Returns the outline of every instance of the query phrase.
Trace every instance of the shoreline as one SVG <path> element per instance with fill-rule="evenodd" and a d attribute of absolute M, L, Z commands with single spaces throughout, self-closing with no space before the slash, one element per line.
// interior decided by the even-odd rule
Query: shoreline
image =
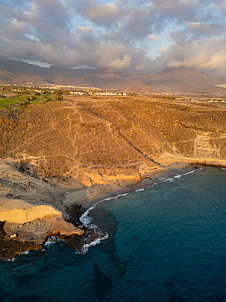
<path fill-rule="evenodd" d="M 179 177 L 188 173 L 192 173 L 204 166 L 212 166 L 207 164 L 207 165 L 192 163 L 177 162 L 164 169 L 158 169 L 139 182 L 122 182 L 116 185 L 115 184 L 105 185 L 100 185 L 92 186 L 82 190 L 72 191 L 69 193 L 64 193 L 65 197 L 61 199 L 62 193 L 60 189 L 56 195 L 60 199 L 53 204 L 49 203 L 62 212 L 63 217 L 65 221 L 70 223 L 79 229 L 84 234 L 81 236 L 71 235 L 71 236 L 56 234 L 49 234 L 41 245 L 31 246 L 30 244 L 25 247 L 21 241 L 22 249 L 21 251 L 20 243 L 15 240 L 12 242 L 17 250 L 17 256 L 26 251 L 43 248 L 50 235 L 55 235 L 60 239 L 62 239 L 67 242 L 76 250 L 80 253 L 83 253 L 87 251 L 89 247 L 97 244 L 102 240 L 108 238 L 108 234 L 97 226 L 90 224 L 89 212 L 98 204 L 111 199 L 117 199 L 121 196 L 126 195 L 129 193 L 142 191 L 149 187 L 168 181 L 174 178 L 181 178 Z M 1 258 L 5 260 L 12 258 Z M 223 168 L 219 164 L 219 168 Z M 18 244 L 18 250 L 16 247 Z"/>
<path fill-rule="evenodd" d="M 88 214 L 99 204 L 106 201 L 110 200 L 117 199 L 129 193 L 138 192 L 162 183 L 167 181 L 171 181 L 175 178 L 180 178 L 181 176 L 189 174 L 202 169 L 205 166 L 212 166 L 210 165 L 206 165 L 190 163 L 177 163 L 174 168 L 170 167 L 163 171 L 157 171 L 150 176 L 145 178 L 140 182 L 127 184 L 121 187 L 117 190 L 113 190 L 104 192 L 104 194 L 100 194 L 100 196 L 90 200 L 89 202 L 84 202 L 84 198 L 79 201 L 84 203 L 80 203 L 73 204 L 79 206 L 81 211 L 80 216 L 77 217 L 78 223 L 82 224 L 85 230 L 88 230 L 88 235 L 90 230 L 94 231 L 91 233 L 92 239 L 87 242 L 84 242 L 82 246 L 80 245 L 81 249 L 79 253 L 83 254 L 87 252 L 90 246 L 93 246 L 98 244 L 109 237 L 107 233 L 103 230 L 99 229 L 99 225 L 93 225 L 91 221 L 92 221 L 92 216 Z M 72 247 L 76 249 L 76 245 L 71 242 L 70 238 L 64 238 Z M 76 193 L 78 194 L 82 192 L 71 192 Z M 219 168 L 221 166 L 214 166 Z M 84 236 L 87 236 L 86 232 Z"/>
<path fill-rule="evenodd" d="M 63 202 L 63 206 L 69 207 L 75 205 L 81 205 L 85 211 L 99 203 L 105 200 L 112 199 L 119 195 L 130 193 L 140 189 L 142 190 L 152 185 L 162 183 L 163 179 L 170 178 L 180 174 L 184 174 L 190 172 L 203 166 L 202 164 L 188 163 L 177 163 L 170 166 L 165 169 L 160 169 L 151 174 L 143 179 L 139 182 L 123 182 L 119 185 L 112 185 L 114 184 L 106 185 L 96 185 L 89 187 L 85 189 L 74 191 L 66 194 L 66 197 Z"/>
<path fill-rule="evenodd" d="M 4 233 L 0 234 L 1 251 L 8 249 L 8 243 L 12 244 L 9 249 L 19 250 L 15 243 L 20 243 L 23 249 L 34 248 L 34 242 L 43 243 L 44 236 L 51 235 L 50 220 L 45 216 L 54 213 L 53 209 L 61 211 L 62 221 L 71 223 L 80 229 L 80 233 L 85 230 L 84 235 L 74 239 L 75 246 L 81 247 L 88 239 L 90 230 L 83 226 L 79 218 L 89 209 L 98 203 L 130 192 L 142 190 L 147 187 L 173 177 L 190 171 L 197 166 L 203 165 L 210 166 L 226 166 L 225 131 L 226 109 L 207 104 L 185 103 L 181 100 L 172 101 L 164 98 L 141 97 L 130 95 L 127 100 L 118 98 L 106 99 L 102 96 L 92 99 L 83 96 L 76 98 L 77 102 L 51 102 L 38 106 L 31 106 L 29 110 L 12 110 L 1 112 L 0 117 L 2 124 L 1 133 L 2 137 L 0 167 L 0 210 Z M 65 234 L 65 226 L 60 231 L 55 218 L 55 225 L 54 234 Z M 22 199 L 27 208 L 21 206 Z M 30 218 L 25 217 L 28 211 Z M 39 236 L 41 228 L 44 232 Z"/>
<path fill-rule="evenodd" d="M 107 232 L 99 228 L 99 226 L 91 224 L 91 218 L 88 213 L 99 204 L 105 201 L 118 198 L 129 193 L 142 191 L 149 187 L 156 185 L 180 175 L 185 175 L 188 173 L 192 173 L 201 168 L 203 165 L 190 163 L 175 163 L 166 168 L 156 171 L 139 182 L 127 182 L 123 183 L 119 186 L 111 185 L 102 186 L 98 185 L 69 193 L 63 202 L 63 216 L 66 215 L 65 219 L 67 220 L 76 226 L 80 227 L 81 224 L 85 232 L 83 236 L 75 238 L 67 237 L 65 238 L 59 237 L 67 242 L 75 249 L 82 254 L 86 253 L 90 247 L 98 244 L 109 237 Z"/>

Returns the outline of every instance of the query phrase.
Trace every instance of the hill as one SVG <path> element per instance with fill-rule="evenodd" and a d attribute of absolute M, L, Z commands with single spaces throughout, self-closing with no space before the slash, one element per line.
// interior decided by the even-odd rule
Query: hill
<path fill-rule="evenodd" d="M 98 238 L 105 238 L 105 232 L 97 232 L 81 225 L 79 218 L 84 210 L 81 206 L 91 206 L 90 200 L 94 202 L 133 190 L 135 183 L 139 189 L 173 176 L 191 171 L 197 163 L 226 167 L 226 109 L 212 104 L 185 102 L 169 99 L 154 98 L 143 96 L 113 97 L 79 96 L 73 101 L 53 101 L 10 109 L 0 109 L 0 205 L 0 259 L 8 259 L 27 250 L 41 248 L 48 235 L 57 235 L 66 240 L 80 252 L 84 244 L 88 244 Z M 65 219 L 75 225 L 76 229 L 57 216 L 50 205 L 61 210 Z M 22 216 L 19 222 L 12 221 L 16 209 Z M 27 208 L 32 216 L 27 220 Z"/>
<path fill-rule="evenodd" d="M 8 157 L 19 158 L 34 165 L 38 174 L 44 177 L 64 177 L 69 180 L 74 179 L 79 186 L 114 182 L 116 178 L 127 180 L 133 179 L 138 180 L 155 168 L 163 168 L 169 164 L 181 161 L 190 163 L 195 162 L 215 164 L 225 163 L 226 152 L 225 135 L 225 108 L 212 105 L 197 104 L 168 100 L 154 99 L 142 97 L 118 97 L 114 99 L 110 97 L 78 97 L 75 101 L 51 102 L 44 104 L 32 105 L 28 107 L 9 110 L 4 109 L 0 111 L 1 133 L 0 158 Z"/>
<path fill-rule="evenodd" d="M 0 84 L 40 86 L 47 86 L 52 84 L 59 85 L 69 86 L 90 87 L 104 89 L 114 89 L 131 92 L 142 93 L 151 93 L 155 92 L 164 93 L 190 94 L 205 95 L 226 96 L 226 88 L 218 86 L 221 85 L 226 85 L 226 79 L 214 77 L 192 69 L 184 67 L 174 68 L 169 68 L 157 73 L 149 73 L 131 74 L 127 72 L 116 72 L 106 69 L 79 69 L 65 68 L 52 66 L 48 68 L 13 60 L 0 59 Z"/>
<path fill-rule="evenodd" d="M 166 92 L 173 93 L 175 92 L 181 94 L 185 93 L 208 94 L 226 94 L 226 89 L 215 85 L 220 85 L 226 83 L 226 79 L 214 77 L 190 68 L 185 67 L 181 67 L 175 68 L 171 67 L 164 70 L 160 72 L 153 74 L 148 73 L 144 74 L 140 74 L 134 75 L 136 79 L 155 89 L 159 92 Z"/>

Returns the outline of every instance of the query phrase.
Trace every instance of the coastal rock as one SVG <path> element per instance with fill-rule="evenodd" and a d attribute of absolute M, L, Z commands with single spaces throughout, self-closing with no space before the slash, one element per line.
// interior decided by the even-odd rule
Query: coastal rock
<path fill-rule="evenodd" d="M 23 200 L 11 199 L 0 199 L 0 221 L 4 223 L 4 230 L 9 238 L 16 238 L 23 241 L 25 237 L 26 239 L 25 233 L 30 233 L 45 238 L 49 235 L 55 235 L 59 234 L 68 236 L 76 234 L 77 235 L 82 235 L 84 231 L 65 221 L 62 217 L 62 213 L 58 210 L 49 205 L 37 205 L 27 202 Z"/>
<path fill-rule="evenodd" d="M 0 254 L 0 259 L 9 259 L 14 258 L 18 255 L 26 251 L 34 249 L 42 249 L 43 245 L 48 237 L 49 236 L 57 236 L 61 238 L 67 237 L 68 238 L 72 237 L 75 238 L 84 234 L 84 231 L 67 222 L 59 215 L 54 215 L 50 216 L 47 216 L 23 223 L 24 224 L 19 223 L 7 222 L 1 223 Z"/>
<path fill-rule="evenodd" d="M 62 213 L 51 206 L 47 205 L 37 205 L 29 203 L 23 200 L 17 199 L 1 199 L 0 202 L 0 221 L 6 221 L 10 223 L 22 224 L 25 223 L 30 222 L 39 218 L 39 219 L 50 216 L 57 216 L 61 217 Z"/>
<path fill-rule="evenodd" d="M 180 101 L 173 98 L 154 97 L 150 96 L 134 96 L 111 98 L 76 97 L 76 101 L 66 97 L 64 102 L 50 102 L 43 104 L 30 106 L 28 110 L 17 109 L 9 110 L 0 110 L 0 118 L 1 122 L 0 133 L 1 138 L 0 145 L 0 220 L 4 225 L 4 230 L 1 234 L 1 244 L 23 243 L 23 248 L 18 248 L 19 253 L 26 248 L 30 249 L 34 246 L 41 246 L 47 236 L 51 234 L 59 235 L 68 239 L 71 245 L 80 247 L 84 242 L 81 237 L 77 241 L 76 236 L 88 233 L 86 229 L 74 229 L 73 225 L 77 226 L 81 224 L 79 220 L 83 208 L 78 208 L 67 211 L 67 206 L 81 203 L 88 208 L 91 201 L 103 198 L 115 196 L 115 192 L 128 192 L 131 184 L 139 182 L 152 175 L 160 173 L 171 168 L 178 168 L 182 165 L 199 163 L 209 165 L 226 166 L 226 110 L 224 106 Z M 63 217 L 72 222 L 71 226 L 66 225 Z M 143 182 L 140 186 L 150 183 L 150 179 Z M 76 217 L 72 217 L 72 213 L 76 213 Z"/>
<path fill-rule="evenodd" d="M 50 217 L 40 218 L 32 221 L 28 223 L 20 224 L 6 222 L 4 226 L 4 230 L 6 234 L 5 240 L 14 238 L 15 240 L 23 242 L 24 241 L 34 241 L 39 244 L 41 244 L 45 241 L 48 236 L 60 236 L 83 235 L 84 231 L 74 226 L 70 223 L 66 222 L 62 217 L 52 216 L 48 216 Z"/>
<path fill-rule="evenodd" d="M 0 200 L 0 225 L 1 229 L 0 244 L 0 259 L 9 259 L 28 250 L 35 249 L 41 249 L 48 236 L 54 235 L 55 236 L 68 236 L 66 237 L 75 236 L 79 236 L 83 235 L 84 231 L 70 223 L 65 221 L 61 212 L 50 205 L 40 204 L 37 202 L 30 202 L 19 199 L 6 198 L 8 193 L 6 184 L 2 190 Z M 18 173 L 17 177 L 19 184 L 21 180 Z M 15 185 L 15 176 L 12 181 Z M 5 172 L 7 170 L 5 165 Z"/>

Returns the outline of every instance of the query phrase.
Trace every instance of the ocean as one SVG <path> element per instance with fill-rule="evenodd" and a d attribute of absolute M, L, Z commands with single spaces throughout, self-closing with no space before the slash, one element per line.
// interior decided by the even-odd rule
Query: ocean
<path fill-rule="evenodd" d="M 90 247 L 86 253 L 79 254 L 63 241 L 47 244 L 43 251 L 32 251 L 22 255 L 14 261 L 0 261 L 0 302 L 67 301 L 84 301 L 89 302 L 104 301 L 147 302 L 172 301 L 226 301 L 226 170 L 213 167 L 204 167 L 192 173 L 163 180 L 160 184 L 110 200 L 100 203 L 83 218 L 89 218 L 89 223 L 97 225 L 108 233 L 108 238 Z"/>

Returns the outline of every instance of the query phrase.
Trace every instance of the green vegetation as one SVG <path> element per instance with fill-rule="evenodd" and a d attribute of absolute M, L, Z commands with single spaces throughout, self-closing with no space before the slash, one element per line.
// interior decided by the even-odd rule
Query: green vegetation
<path fill-rule="evenodd" d="M 4 108 L 9 109 L 15 108 L 19 106 L 27 106 L 33 104 L 45 103 L 57 99 L 56 96 L 53 91 L 46 89 L 45 90 L 38 88 L 31 88 L 16 86 L 4 86 L 0 87 L 0 108 Z"/>
<path fill-rule="evenodd" d="M 56 90 L 55 93 L 55 99 L 58 101 L 62 101 L 63 99 L 62 94 L 62 90 Z"/>

